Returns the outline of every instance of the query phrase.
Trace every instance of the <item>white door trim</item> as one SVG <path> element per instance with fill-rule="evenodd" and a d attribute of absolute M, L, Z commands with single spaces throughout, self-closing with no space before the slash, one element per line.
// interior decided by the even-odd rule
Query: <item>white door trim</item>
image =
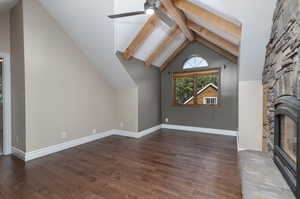
<path fill-rule="evenodd" d="M 12 153 L 11 146 L 12 148 L 12 119 L 11 94 L 11 70 L 10 55 L 6 53 L 1 53 L 0 51 L 0 57 L 4 59 L 2 72 L 3 76 L 3 152 L 6 156 Z"/>

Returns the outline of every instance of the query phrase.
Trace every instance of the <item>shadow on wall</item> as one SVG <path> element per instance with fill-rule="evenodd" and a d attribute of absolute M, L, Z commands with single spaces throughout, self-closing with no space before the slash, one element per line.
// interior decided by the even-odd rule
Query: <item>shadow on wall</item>
<path fill-rule="evenodd" d="M 161 76 L 159 68 L 155 67 L 145 67 L 143 62 L 137 59 L 133 58 L 129 60 L 123 59 L 121 53 L 118 51 L 116 55 L 131 77 L 135 82 L 138 88 L 138 131 L 142 131 L 153 127 L 161 124 Z"/>

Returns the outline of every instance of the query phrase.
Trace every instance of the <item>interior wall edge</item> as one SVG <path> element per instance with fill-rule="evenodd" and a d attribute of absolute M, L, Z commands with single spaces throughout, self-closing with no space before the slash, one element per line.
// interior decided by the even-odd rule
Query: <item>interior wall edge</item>
<path fill-rule="evenodd" d="M 252 81 L 239 81 L 239 133 L 240 131 L 239 138 L 239 144 L 241 148 L 246 149 L 261 151 L 262 147 L 263 117 L 263 86 L 261 80 L 254 80 Z"/>

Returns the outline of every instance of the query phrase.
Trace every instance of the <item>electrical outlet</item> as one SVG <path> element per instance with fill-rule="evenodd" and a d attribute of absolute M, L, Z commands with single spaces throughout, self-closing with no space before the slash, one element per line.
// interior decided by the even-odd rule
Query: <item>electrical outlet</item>
<path fill-rule="evenodd" d="M 67 132 L 61 132 L 61 138 L 64 139 L 67 137 Z"/>
<path fill-rule="evenodd" d="M 92 132 L 93 135 L 97 134 L 97 130 L 95 129 L 93 129 Z"/>
<path fill-rule="evenodd" d="M 122 120 L 120 123 L 120 127 L 123 128 L 124 128 L 124 122 Z"/>
<path fill-rule="evenodd" d="M 165 118 L 165 122 L 168 123 L 169 121 L 169 119 L 167 118 Z"/>

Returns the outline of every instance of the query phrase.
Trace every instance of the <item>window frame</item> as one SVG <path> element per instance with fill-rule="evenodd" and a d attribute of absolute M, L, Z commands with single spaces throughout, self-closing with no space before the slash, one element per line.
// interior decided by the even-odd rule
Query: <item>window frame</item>
<path fill-rule="evenodd" d="M 192 70 L 187 70 L 175 72 L 172 72 L 171 76 L 172 88 L 172 102 L 171 106 L 174 107 L 220 107 L 222 102 L 221 95 L 221 68 L 217 67 L 208 67 L 204 69 Z M 186 78 L 187 77 L 189 77 L 188 73 L 207 73 L 202 76 L 205 76 L 211 74 L 216 74 L 217 78 L 218 87 L 217 104 L 178 104 L 176 100 L 176 79 L 179 78 L 180 78 L 181 73 L 183 78 L 184 74 L 187 74 Z M 196 75 L 191 75 L 189 76 L 194 78 L 201 75 L 198 74 L 194 74 Z M 194 82 L 194 95 L 195 97 L 196 87 L 195 89 L 196 84 Z"/>
<path fill-rule="evenodd" d="M 199 55 L 195 54 L 193 55 L 192 55 L 187 58 L 183 61 L 182 70 L 200 70 L 204 69 L 209 68 L 209 62 L 207 61 L 208 60 Z M 198 67 L 190 68 L 185 69 L 184 67 L 187 62 L 191 59 L 193 58 L 201 58 L 206 61 L 208 65 L 206 66 L 202 66 Z"/>

